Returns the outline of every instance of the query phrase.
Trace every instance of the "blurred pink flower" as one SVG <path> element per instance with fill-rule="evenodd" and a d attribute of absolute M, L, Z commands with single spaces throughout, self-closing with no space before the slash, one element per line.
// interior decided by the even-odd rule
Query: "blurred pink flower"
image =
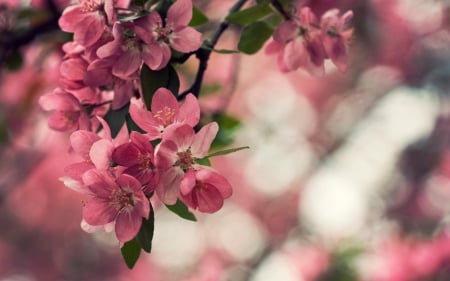
<path fill-rule="evenodd" d="M 118 239 L 121 243 L 127 242 L 136 236 L 142 223 L 142 218 L 148 218 L 150 210 L 149 202 L 142 190 L 142 185 L 134 177 L 124 174 L 119 175 L 115 181 L 109 174 L 99 172 L 95 170 L 90 170 L 82 177 L 94 196 L 86 204 L 83 209 L 83 219 L 90 225 L 97 226 L 115 222 L 115 232 Z"/>
<path fill-rule="evenodd" d="M 133 95 L 133 81 L 138 78 L 138 76 L 132 77 L 127 78 L 129 79 L 123 79 L 114 75 L 112 71 L 114 61 L 108 60 L 99 59 L 92 62 L 87 69 L 86 73 L 85 71 L 84 82 L 88 85 L 94 87 L 104 86 L 107 87 L 112 87 L 114 96 L 112 102 L 112 109 L 116 110 L 121 108 L 131 101 L 130 100 Z"/>
<path fill-rule="evenodd" d="M 348 58 L 348 43 L 353 33 L 353 29 L 349 29 L 347 26 L 353 15 L 353 11 L 348 11 L 339 18 L 339 9 L 331 9 L 322 15 L 320 24 L 322 31 L 322 41 L 327 55 L 337 67 L 340 71 L 344 72 L 347 70 Z"/>
<path fill-rule="evenodd" d="M 98 135 L 90 131 L 84 130 L 80 130 L 73 132 L 70 136 L 71 147 L 74 152 L 82 158 L 82 161 L 68 165 L 65 169 L 65 177 L 59 179 L 64 182 L 65 186 L 66 186 L 78 192 L 87 194 L 91 192 L 87 189 L 84 185 L 82 181 L 82 177 L 85 172 L 91 169 L 94 169 L 95 167 L 90 158 L 89 153 L 92 146 L 95 142 L 101 139 Z"/>
<path fill-rule="evenodd" d="M 323 74 L 324 70 L 324 60 L 326 57 L 325 51 L 321 41 L 320 31 L 317 19 L 314 13 L 307 7 L 302 7 L 296 15 L 294 15 L 292 20 L 285 21 L 277 27 L 273 35 L 273 40 L 266 46 L 266 53 L 271 54 L 278 54 L 278 64 L 282 72 L 287 72 L 295 70 L 302 67 L 312 74 Z"/>
<path fill-rule="evenodd" d="M 59 131 L 68 131 L 80 129 L 88 129 L 90 124 L 88 116 L 80 103 L 74 96 L 58 88 L 51 93 L 41 96 L 39 100 L 40 106 L 46 111 L 53 111 L 48 119 L 48 124 L 50 128 Z"/>
<path fill-rule="evenodd" d="M 93 104 L 98 103 L 100 99 L 99 91 L 93 88 L 88 86 L 84 81 L 84 80 L 89 63 L 79 54 L 65 60 L 61 63 L 60 70 L 60 83 L 63 89 L 68 92 L 75 96 L 80 102 L 84 104 L 88 103 Z"/>
<path fill-rule="evenodd" d="M 106 18 L 111 24 L 114 20 L 113 0 L 79 0 L 79 3 L 68 7 L 64 10 L 59 20 L 59 25 L 63 31 L 74 33 L 74 40 L 84 46 L 87 47 L 93 44 L 100 39 L 107 25 Z"/>

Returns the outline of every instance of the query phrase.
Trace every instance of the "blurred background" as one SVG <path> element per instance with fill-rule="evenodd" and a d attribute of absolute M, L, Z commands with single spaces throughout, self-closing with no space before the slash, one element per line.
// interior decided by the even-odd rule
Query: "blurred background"
<path fill-rule="evenodd" d="M 450 281 L 450 106 L 448 102 L 450 91 L 450 2 L 445 0 L 319 0 L 306 2 L 318 16 L 334 6 L 342 11 L 353 10 L 354 36 L 350 45 L 350 66 L 347 73 L 340 73 L 329 63 L 324 77 L 314 77 L 300 70 L 286 74 L 279 72 L 275 56 L 268 56 L 262 51 L 252 56 L 237 54 L 212 54 L 200 98 L 204 112 L 220 113 L 223 120 L 220 141 L 232 147 L 250 145 L 250 149 L 212 159 L 213 166 L 228 178 L 235 192 L 219 212 L 207 215 L 195 213 L 199 221 L 195 223 L 181 219 L 163 207 L 155 207 L 155 230 L 152 254 L 143 253 L 134 269 L 129 271 L 122 259 L 118 244 L 113 235 L 101 232 L 89 234 L 80 229 L 82 197 L 64 186 L 59 179 L 64 173 L 64 167 L 73 162 L 69 149 L 69 133 L 52 132 L 47 125 L 47 116 L 37 104 L 38 98 L 58 86 L 59 65 L 63 55 L 61 45 L 69 38 L 58 29 L 57 18 L 69 1 L 38 1 L 0 0 L 0 281 L 144 280 L 221 281 L 227 280 L 273 281 Z M 206 38 L 227 13 L 233 1 L 193 1 L 212 21 L 199 28 Z M 237 27 L 232 26 L 221 38 L 216 49 L 235 49 L 239 35 Z M 196 69 L 197 60 L 193 59 L 179 69 L 184 81 L 182 87 L 186 88 Z"/>

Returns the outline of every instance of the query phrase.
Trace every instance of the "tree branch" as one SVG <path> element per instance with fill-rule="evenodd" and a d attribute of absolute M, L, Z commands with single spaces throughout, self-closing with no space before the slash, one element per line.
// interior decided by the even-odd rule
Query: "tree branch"
<path fill-rule="evenodd" d="M 287 12 L 282 5 L 278 0 L 271 0 L 271 4 L 274 9 L 282 15 L 285 20 L 290 21 L 288 20 L 292 20 L 292 15 Z"/>
<path fill-rule="evenodd" d="M 48 19 L 40 24 L 33 27 L 29 29 L 24 32 L 17 32 L 15 33 L 11 32 L 7 32 L 7 36 L 0 36 L 0 66 L 3 65 L 7 57 L 11 52 L 20 48 L 23 46 L 28 44 L 34 40 L 39 35 L 55 31 L 59 29 L 58 20 L 60 16 L 60 12 L 55 4 L 52 0 L 47 0 L 46 3 L 50 15 Z"/>
<path fill-rule="evenodd" d="M 207 68 L 209 58 L 215 46 L 223 33 L 229 26 L 229 22 L 225 20 L 220 23 L 218 28 L 212 36 L 210 40 L 204 40 L 203 47 L 196 51 L 195 54 L 199 61 L 199 64 L 196 76 L 194 82 L 191 87 L 182 93 L 178 96 L 178 100 L 184 99 L 187 94 L 191 93 L 198 97 L 199 95 L 205 72 Z M 236 12 L 240 10 L 247 0 L 239 0 L 229 9 L 228 15 Z M 188 53 L 188 57 L 190 56 Z"/>

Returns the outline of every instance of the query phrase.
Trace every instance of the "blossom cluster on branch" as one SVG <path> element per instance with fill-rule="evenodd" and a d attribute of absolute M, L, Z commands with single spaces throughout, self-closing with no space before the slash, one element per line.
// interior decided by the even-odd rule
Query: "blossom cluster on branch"
<path fill-rule="evenodd" d="M 195 8 L 190 0 L 140 2 L 124 0 L 81 0 L 66 8 L 58 21 L 62 30 L 73 34 L 73 40 L 62 45 L 65 55 L 60 67 L 60 86 L 50 93 L 41 97 L 39 103 L 44 110 L 51 111 L 48 121 L 49 127 L 55 130 L 70 132 L 71 150 L 82 160 L 68 166 L 63 181 L 67 186 L 90 197 L 84 204 L 82 227 L 89 232 L 99 228 L 108 231 L 114 230 L 127 263 L 131 268 L 138 256 L 130 257 L 126 250 L 136 244 L 145 251 L 150 252 L 154 225 L 153 208 L 150 200 L 154 195 L 171 210 L 182 217 L 195 220 L 189 209 L 207 213 L 217 212 L 232 193 L 232 187 L 226 178 L 210 167 L 209 157 L 234 152 L 243 148 L 230 149 L 207 154 L 219 130 L 219 124 L 215 122 L 200 122 L 201 111 L 198 99 L 198 91 L 179 93 L 179 79 L 173 63 L 182 63 L 193 54 L 201 61 L 193 88 L 200 88 L 209 57 L 223 31 L 234 21 L 238 24 L 250 9 L 240 12 L 246 1 L 238 1 L 211 40 L 202 42 L 202 34 L 190 25 Z M 313 73 L 323 72 L 324 59 L 329 58 L 344 72 L 347 67 L 347 44 L 352 31 L 345 28 L 353 12 L 347 12 L 341 18 L 336 8 L 324 14 L 319 26 L 311 9 L 304 7 L 291 16 L 283 12 L 284 20 L 273 28 L 258 19 L 243 30 L 238 49 L 245 53 L 255 52 L 273 33 L 273 40 L 267 46 L 267 53 L 279 53 L 278 62 L 282 71 L 290 71 L 302 67 Z M 263 0 L 255 7 L 280 17 L 280 6 Z M 273 4 L 277 9 L 266 9 Z"/>
<path fill-rule="evenodd" d="M 273 35 L 273 40 L 266 46 L 266 54 L 277 54 L 278 64 L 281 71 L 286 72 L 292 71 L 299 68 L 303 68 L 312 74 L 324 74 L 324 60 L 330 58 L 339 70 L 344 72 L 347 70 L 349 41 L 354 30 L 347 26 L 353 15 L 353 11 L 348 11 L 340 17 L 338 8 L 329 10 L 323 14 L 319 22 L 316 16 L 309 7 L 299 7 L 296 12 L 277 27 Z"/>

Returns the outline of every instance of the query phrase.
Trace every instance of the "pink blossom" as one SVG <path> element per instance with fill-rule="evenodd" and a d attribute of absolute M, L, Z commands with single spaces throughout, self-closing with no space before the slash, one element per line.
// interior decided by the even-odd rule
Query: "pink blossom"
<path fill-rule="evenodd" d="M 213 122 L 206 125 L 196 134 L 191 126 L 185 125 L 175 126 L 168 129 L 163 139 L 157 148 L 155 155 L 156 167 L 162 171 L 161 177 L 158 185 L 155 190 L 158 196 L 164 203 L 169 204 L 175 203 L 179 193 L 180 184 L 184 177 L 186 172 L 192 169 L 196 169 L 201 165 L 197 164 L 197 159 L 204 158 L 207 154 L 211 144 L 215 137 L 218 131 L 218 127 L 217 123 Z"/>
<path fill-rule="evenodd" d="M 84 130 L 80 130 L 73 132 L 70 136 L 71 147 L 73 151 L 82 158 L 82 161 L 68 165 L 65 169 L 65 175 L 67 175 L 59 180 L 62 180 L 66 186 L 78 192 L 85 193 L 90 193 L 88 189 L 83 185 L 82 178 L 83 174 L 87 171 L 95 168 L 95 166 L 92 162 L 90 158 L 89 153 L 93 144 L 101 139 L 98 135 L 90 131 Z"/>
<path fill-rule="evenodd" d="M 75 96 L 80 102 L 84 104 L 88 103 L 93 104 L 99 102 L 100 97 L 99 92 L 95 89 L 91 87 L 87 86 L 84 80 L 88 66 L 88 62 L 81 57 L 81 55 L 77 55 L 79 56 L 69 58 L 62 62 L 60 68 L 60 83 L 64 89 Z"/>
<path fill-rule="evenodd" d="M 114 95 L 111 106 L 113 110 L 121 108 L 131 101 L 130 100 L 133 95 L 133 79 L 137 79 L 137 76 L 128 78 L 129 79 L 123 79 L 112 74 L 113 60 L 105 60 L 99 59 L 92 62 L 87 69 L 84 78 L 84 82 L 88 85 L 94 87 L 104 86 L 105 87 L 112 87 Z"/>
<path fill-rule="evenodd" d="M 348 56 L 348 42 L 352 36 L 353 30 L 347 28 L 348 23 L 353 16 L 353 11 L 347 11 L 343 16 L 339 17 L 339 9 L 333 9 L 328 11 L 321 17 L 322 41 L 327 55 L 338 68 L 339 70 L 344 72 L 347 70 Z"/>
<path fill-rule="evenodd" d="M 49 117 L 48 122 L 49 127 L 58 131 L 70 131 L 80 129 L 88 129 L 90 124 L 88 116 L 80 103 L 74 96 L 57 88 L 52 93 L 42 96 L 39 100 L 39 105 L 46 111 L 53 111 Z"/>
<path fill-rule="evenodd" d="M 200 107 L 197 99 L 191 94 L 187 95 L 184 103 L 180 106 L 174 95 L 167 88 L 159 88 L 155 93 L 152 99 L 151 108 L 151 112 L 137 106 L 138 105 L 131 104 L 130 109 L 130 114 L 132 118 L 140 128 L 146 131 L 151 140 L 161 138 L 167 128 L 175 124 L 186 124 L 193 127 L 199 122 L 200 116 Z"/>
<path fill-rule="evenodd" d="M 112 154 L 112 160 L 117 164 L 127 167 L 127 168 L 123 173 L 131 175 L 140 181 L 145 187 L 145 193 L 147 193 L 154 190 L 159 178 L 154 162 L 154 150 L 148 137 L 133 131 L 130 136 L 131 142 L 123 144 L 115 148 Z"/>
<path fill-rule="evenodd" d="M 269 54 L 278 54 L 278 63 L 281 70 L 285 72 L 296 70 L 301 67 L 313 74 L 323 74 L 324 70 L 324 60 L 326 57 L 325 51 L 321 41 L 320 30 L 317 28 L 318 24 L 316 16 L 308 7 L 304 7 L 290 20 L 285 21 L 277 27 L 273 35 L 273 40 L 267 45 L 266 52 Z"/>
<path fill-rule="evenodd" d="M 225 199 L 232 195 L 232 189 L 230 184 L 223 176 L 211 169 L 206 167 L 203 167 L 197 170 L 191 170 L 187 171 L 180 184 L 180 192 L 183 202 L 193 209 L 197 209 L 202 212 L 211 213 L 215 212 L 222 208 Z"/>
<path fill-rule="evenodd" d="M 90 170 L 82 177 L 94 196 L 86 204 L 83 209 L 83 219 L 90 225 L 94 226 L 105 225 L 115 221 L 115 232 L 118 239 L 121 243 L 127 242 L 135 237 L 139 231 L 142 223 L 142 218 L 149 218 L 150 208 L 149 202 L 142 190 L 142 186 L 134 177 L 124 174 L 119 175 L 116 180 L 106 173 L 100 173 L 95 170 Z"/>
<path fill-rule="evenodd" d="M 194 51 L 201 47 L 202 41 L 201 33 L 188 25 L 192 17 L 192 4 L 191 0 L 178 0 L 168 8 L 167 16 L 164 22 L 158 12 L 154 11 L 147 16 L 136 20 L 135 32 L 149 45 L 149 50 L 160 58 L 159 62 L 154 65 L 147 65 L 152 69 L 156 70 L 165 67 L 169 61 L 170 57 L 170 50 L 169 45 L 174 49 L 180 52 L 186 53 Z"/>
<path fill-rule="evenodd" d="M 112 158 L 112 154 L 115 148 L 124 143 L 128 141 L 128 133 L 126 125 L 124 124 L 118 134 L 113 140 L 110 129 L 106 121 L 101 118 L 97 117 L 101 124 L 103 128 L 103 137 L 99 140 L 93 143 L 89 152 L 89 157 L 94 165 L 99 170 L 106 171 L 111 170 Z"/>
<path fill-rule="evenodd" d="M 113 0 L 79 0 L 80 3 L 67 7 L 64 11 L 59 20 L 59 25 L 63 31 L 74 33 L 74 40 L 84 46 L 87 47 L 93 44 L 100 39 L 107 25 L 106 17 L 110 23 L 114 21 Z"/>
<path fill-rule="evenodd" d="M 144 61 L 150 68 L 155 69 L 160 65 L 162 53 L 156 52 L 144 41 L 138 36 L 134 30 L 135 25 L 133 23 L 129 22 L 124 23 L 116 22 L 113 27 L 113 34 L 114 40 L 107 43 L 99 48 L 98 48 L 97 53 L 98 57 L 102 59 L 111 61 L 112 69 L 112 74 L 118 77 L 125 79 L 136 74 Z M 145 32 L 150 32 L 150 31 L 148 26 Z"/>

